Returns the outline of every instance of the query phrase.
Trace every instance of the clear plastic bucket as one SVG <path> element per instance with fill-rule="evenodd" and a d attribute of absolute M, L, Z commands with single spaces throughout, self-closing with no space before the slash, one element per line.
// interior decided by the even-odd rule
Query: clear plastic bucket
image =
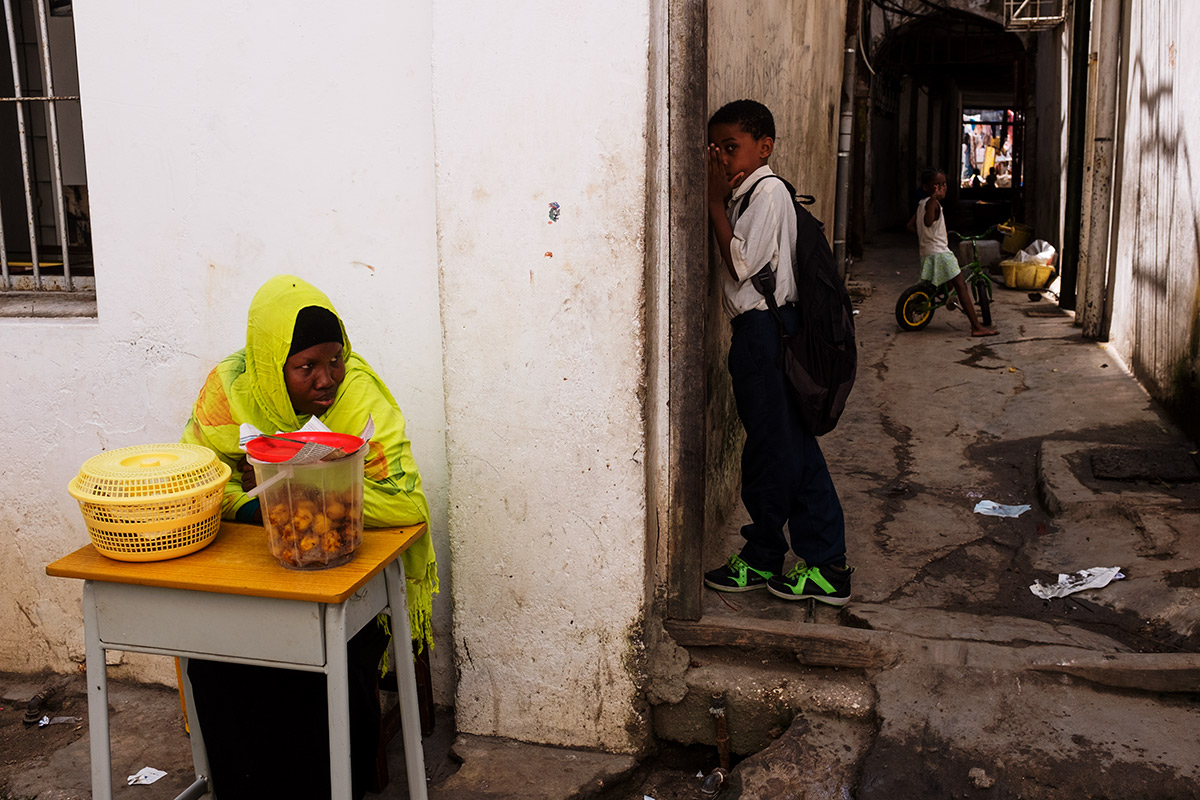
<path fill-rule="evenodd" d="M 257 484 L 265 487 L 259 495 L 269 549 L 283 567 L 299 570 L 312 570 L 338 566 L 349 562 L 362 541 L 363 527 L 363 491 L 364 457 L 368 447 L 364 445 L 352 454 L 339 459 L 308 464 L 271 463 L 249 458 L 254 467 Z"/>

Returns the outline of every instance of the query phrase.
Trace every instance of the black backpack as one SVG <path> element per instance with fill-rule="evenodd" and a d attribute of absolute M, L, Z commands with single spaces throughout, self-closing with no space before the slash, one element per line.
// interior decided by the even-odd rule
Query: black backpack
<path fill-rule="evenodd" d="M 797 196 L 793 187 L 780 176 L 772 175 L 759 179 L 744 196 L 739 214 L 744 213 L 758 184 L 769 178 L 779 178 L 793 197 L 797 226 L 794 272 L 799 298 L 796 304 L 802 322 L 793 335 L 786 336 L 774 295 L 775 276 L 768 263 L 751 279 L 754 286 L 765 298 L 779 328 L 783 344 L 781 351 L 782 367 L 791 387 L 805 425 L 816 437 L 825 434 L 836 426 L 856 377 L 857 360 L 853 308 L 844 282 L 839 278 L 835 259 L 823 232 L 824 227 L 801 203 L 810 204 L 816 201 L 810 196 Z"/>

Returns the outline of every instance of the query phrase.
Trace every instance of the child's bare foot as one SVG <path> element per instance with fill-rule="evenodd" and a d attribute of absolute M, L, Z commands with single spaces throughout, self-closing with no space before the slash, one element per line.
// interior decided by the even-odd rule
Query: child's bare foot
<path fill-rule="evenodd" d="M 972 330 L 972 337 L 984 337 L 997 335 L 999 331 L 989 328 L 981 327 Z"/>

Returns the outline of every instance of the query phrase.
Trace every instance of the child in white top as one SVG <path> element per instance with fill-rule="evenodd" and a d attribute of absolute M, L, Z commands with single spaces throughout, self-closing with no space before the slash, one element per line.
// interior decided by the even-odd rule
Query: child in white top
<path fill-rule="evenodd" d="M 926 170 L 922 175 L 922 187 L 928 196 L 919 202 L 917 211 L 908 224 L 908 229 L 918 234 L 921 263 L 921 279 L 939 286 L 949 282 L 957 293 L 959 303 L 970 320 L 972 336 L 979 337 L 996 335 L 998 331 L 982 326 L 957 260 L 950 250 L 944 216 L 941 205 L 947 190 L 946 173 L 936 170 Z"/>

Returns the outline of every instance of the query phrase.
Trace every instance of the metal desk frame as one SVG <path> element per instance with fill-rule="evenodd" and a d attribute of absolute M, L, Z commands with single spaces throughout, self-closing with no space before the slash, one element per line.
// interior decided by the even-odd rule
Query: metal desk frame
<path fill-rule="evenodd" d="M 378 614 L 390 610 L 397 626 L 407 627 L 408 612 L 400 554 L 424 532 L 424 527 L 367 531 L 351 572 L 330 596 L 327 581 L 337 570 L 348 570 L 350 565 L 316 573 L 291 572 L 273 563 L 259 529 L 226 522 L 213 545 L 190 556 L 172 560 L 167 571 L 176 576 L 186 575 L 189 560 L 210 569 L 245 567 L 246 554 L 259 562 L 264 554 L 277 571 L 268 597 L 252 581 L 233 578 L 223 586 L 202 585 L 203 577 L 186 582 L 137 569 L 150 565 L 113 562 L 97 554 L 91 544 L 46 568 L 53 576 L 83 578 L 92 787 L 95 800 L 112 800 L 112 780 L 106 663 L 107 649 L 180 657 L 196 779 L 176 800 L 190 800 L 214 794 L 202 732 L 195 716 L 191 684 L 187 677 L 186 659 L 199 658 L 318 672 L 326 674 L 330 741 L 330 782 L 334 800 L 351 797 L 347 641 Z M 406 636 L 393 636 L 391 660 L 397 673 L 409 795 L 412 800 L 427 800 L 415 672 Z M 320 574 L 326 582 L 325 591 L 306 591 L 302 576 Z M 250 535 L 260 553 L 244 545 Z M 263 563 L 251 565 L 262 572 Z"/>

